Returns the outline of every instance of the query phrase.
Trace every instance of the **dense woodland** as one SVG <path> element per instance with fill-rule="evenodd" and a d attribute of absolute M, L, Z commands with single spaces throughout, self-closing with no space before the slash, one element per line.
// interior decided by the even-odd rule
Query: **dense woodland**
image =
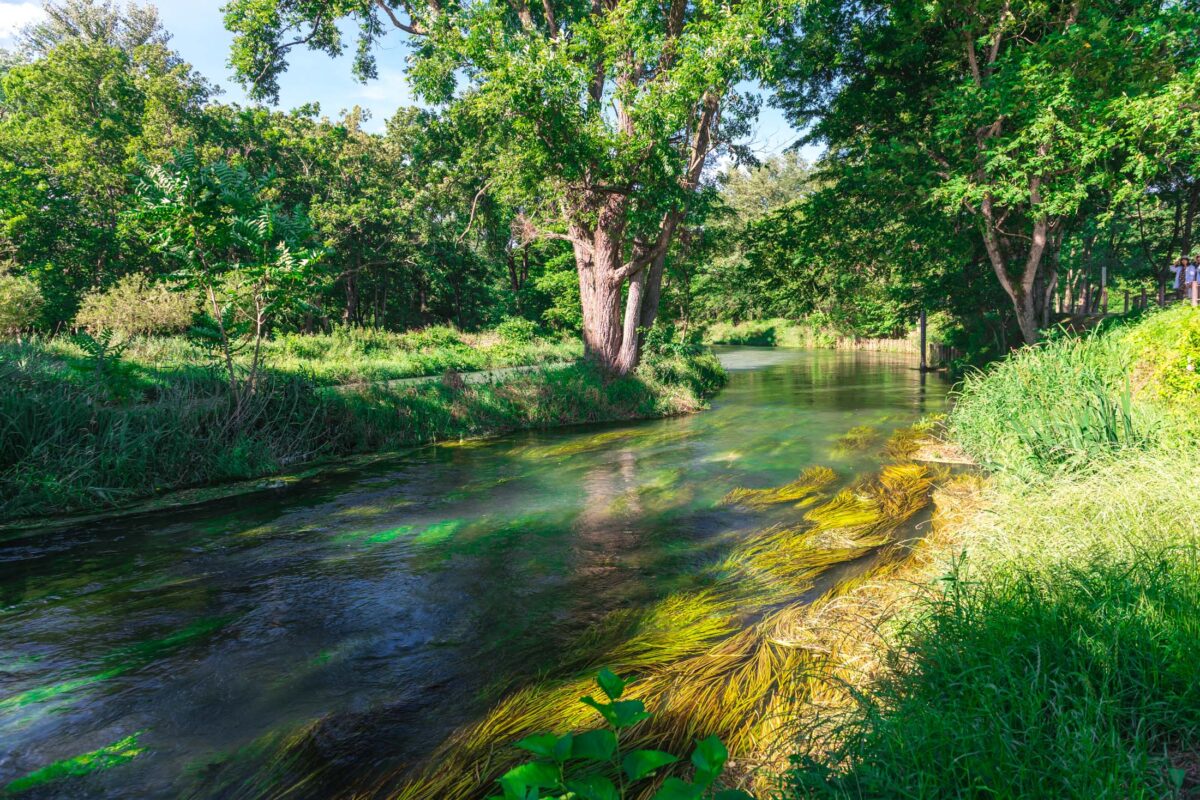
<path fill-rule="evenodd" d="M 1200 36 L 1193 2 L 887 4 L 833 0 L 799 6 L 676 4 L 636 6 L 644 24 L 630 24 L 633 5 L 464 5 L 236 0 L 224 12 L 236 39 L 230 62 L 256 96 L 270 99 L 293 46 L 341 52 L 348 21 L 361 32 L 356 70 L 370 80 L 372 46 L 382 35 L 404 37 L 412 49 L 410 80 L 426 107 L 400 109 L 379 134 L 363 131 L 363 111 L 304 107 L 287 112 L 231 104 L 176 54 L 152 7 L 64 0 L 0 59 L 0 255 L 4 264 L 4 326 L 11 332 L 104 326 L 101 293 L 165 285 L 218 294 L 202 307 L 211 327 L 230 306 L 259 305 L 264 335 L 345 325 L 401 330 L 445 322 L 469 331 L 521 316 L 547 329 L 583 332 L 588 351 L 618 372 L 633 368 L 643 331 L 659 317 L 693 333 L 713 322 L 809 317 L 851 336 L 902 335 L 921 308 L 942 313 L 939 335 L 982 358 L 1032 340 L 1104 276 L 1111 292 L 1163 283 L 1170 260 L 1197 245 L 1200 175 Z M 759 104 L 755 82 L 826 155 L 812 166 L 788 154 L 759 161 L 743 145 Z M 164 329 L 190 325 L 165 311 Z M 270 263 L 279 246 L 294 262 Z"/>

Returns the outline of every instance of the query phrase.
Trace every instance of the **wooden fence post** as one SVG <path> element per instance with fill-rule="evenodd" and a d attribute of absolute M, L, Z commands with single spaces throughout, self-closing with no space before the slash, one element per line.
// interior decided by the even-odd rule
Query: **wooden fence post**
<path fill-rule="evenodd" d="M 1123 314 L 1128 314 L 1130 307 L 1130 294 L 1128 290 L 1125 290 L 1124 293 Z"/>
<path fill-rule="evenodd" d="M 927 316 L 926 311 L 923 307 L 920 313 L 919 323 L 920 333 L 920 368 L 922 372 L 928 370 L 927 351 Z"/>

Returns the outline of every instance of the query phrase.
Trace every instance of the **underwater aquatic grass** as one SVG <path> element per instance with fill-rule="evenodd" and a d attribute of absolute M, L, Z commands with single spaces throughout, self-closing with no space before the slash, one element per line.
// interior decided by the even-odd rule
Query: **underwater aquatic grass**
<path fill-rule="evenodd" d="M 803 649 L 789 646 L 780 635 L 810 608 L 794 599 L 830 566 L 864 554 L 891 541 L 896 530 L 929 502 L 930 474 L 914 465 L 859 484 L 857 493 L 835 496 L 837 510 L 856 502 L 863 507 L 853 516 L 816 506 L 809 513 L 810 520 L 824 519 L 828 526 L 782 532 L 773 527 L 751 537 L 711 570 L 712 585 L 700 590 L 674 594 L 641 613 L 622 616 L 621 623 L 630 633 L 610 650 L 595 653 L 576 678 L 550 678 L 512 690 L 479 720 L 457 731 L 429 757 L 425 771 L 414 778 L 384 777 L 378 791 L 396 798 L 471 797 L 480 795 L 494 777 L 521 757 L 507 745 L 535 731 L 579 729 L 588 726 L 588 713 L 578 708 L 577 698 L 587 691 L 591 673 L 601 665 L 639 676 L 631 688 L 632 697 L 654 697 L 657 717 L 629 731 L 629 747 L 677 749 L 693 739 L 715 733 L 737 754 L 761 744 L 808 684 L 800 670 L 808 657 Z M 746 628 L 745 619 L 766 613 Z M 770 610 L 790 601 L 782 610 Z"/>
<path fill-rule="evenodd" d="M 14 796 L 67 778 L 79 776 L 115 767 L 131 761 L 143 752 L 145 748 L 138 746 L 138 740 L 144 731 L 140 731 L 99 749 L 56 762 L 10 782 L 3 787 L 2 793 L 6 796 Z"/>
<path fill-rule="evenodd" d="M 834 481 L 837 475 L 830 468 L 822 466 L 814 466 L 805 470 L 796 480 L 778 487 L 760 489 L 736 488 L 725 495 L 720 501 L 720 505 L 737 505 L 753 509 L 781 503 L 792 503 L 799 504 L 818 496 L 818 492 Z"/>

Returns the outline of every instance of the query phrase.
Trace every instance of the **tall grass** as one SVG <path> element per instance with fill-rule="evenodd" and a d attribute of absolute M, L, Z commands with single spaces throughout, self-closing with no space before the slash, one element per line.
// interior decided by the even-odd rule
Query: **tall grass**
<path fill-rule="evenodd" d="M 324 389 L 306 377 L 275 373 L 237 414 L 220 381 L 174 373 L 135 401 L 111 397 L 104 387 L 67 380 L 38 358 L 0 362 L 0 519 L 114 505 L 164 490 L 270 475 L 300 463 L 327 457 L 387 450 L 444 439 L 462 438 L 571 423 L 670 415 L 696 410 L 725 379 L 719 364 L 710 354 L 690 358 L 648 359 L 635 376 L 608 381 L 587 363 L 514 375 L 488 382 L 468 383 L 452 379 L 394 386 L 374 383 L 347 392 Z"/>
<path fill-rule="evenodd" d="M 962 445 L 995 471 L 967 511 L 959 513 L 912 579 L 943 578 L 917 588 L 900 580 L 874 594 L 901 605 L 871 617 L 875 667 L 856 678 L 849 669 L 829 670 L 825 679 L 845 681 L 837 707 L 813 711 L 796 738 L 796 756 L 783 777 L 780 793 L 791 798 L 966 797 L 1162 798 L 1195 796 L 1200 789 L 1200 635 L 1200 445 L 1184 411 L 1198 407 L 1184 364 L 1200 317 L 1189 310 L 1157 313 L 1131 327 L 1112 329 L 1084 339 L 1062 339 L 1020 353 L 965 383 L 949 428 Z M 1163 386 L 1170 375 L 1186 379 Z"/>
<path fill-rule="evenodd" d="M 271 372 L 302 376 L 320 385 L 357 384 L 416 377 L 437 376 L 449 370 L 465 372 L 552 364 L 575 361 L 582 355 L 582 344 L 575 338 L 514 337 L 505 329 L 468 334 L 446 326 L 434 326 L 420 330 L 401 333 L 359 328 L 338 328 L 327 334 L 281 334 L 263 342 L 263 362 Z M 195 382 L 206 377 L 208 356 L 184 336 L 136 336 L 129 339 L 124 358 L 128 371 L 147 385 L 180 374 Z M 68 338 L 61 337 L 16 343 L 0 343 L 0 360 L 40 359 L 63 374 L 70 374 L 72 364 L 82 360 L 85 354 Z"/>
<path fill-rule="evenodd" d="M 831 326 L 807 319 L 793 320 L 780 318 L 750 320 L 738 323 L 715 322 L 705 329 L 704 339 L 707 343 L 718 344 L 787 347 L 809 349 L 827 348 L 880 350 L 898 352 L 918 352 L 919 345 L 912 335 L 904 338 L 890 339 L 865 338 L 847 335 Z"/>

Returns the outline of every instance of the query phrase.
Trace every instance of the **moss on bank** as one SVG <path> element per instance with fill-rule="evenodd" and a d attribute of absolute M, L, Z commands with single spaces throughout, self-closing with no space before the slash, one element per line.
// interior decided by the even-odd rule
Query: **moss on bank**
<path fill-rule="evenodd" d="M 453 372 L 442 379 L 397 385 L 369 384 L 343 391 L 326 390 L 305 377 L 275 373 L 238 415 L 220 383 L 176 376 L 147 397 L 130 400 L 42 371 L 17 358 L 0 364 L 0 518 L 22 517 L 117 505 L 166 490 L 260 477 L 318 459 L 388 450 L 440 440 L 484 436 L 516 430 L 579 423 L 673 415 L 695 411 L 725 380 L 717 359 L 705 354 L 696 356 L 650 357 L 633 376 L 610 381 L 585 362 L 515 374 L 488 382 L 465 382 Z"/>
<path fill-rule="evenodd" d="M 1200 400 L 1186 362 L 1193 357 L 1200 315 L 1182 307 L 1084 339 L 1064 339 L 1024 351 L 965 383 L 948 428 L 971 454 L 992 469 L 989 478 L 959 477 L 937 493 L 939 525 L 916 558 L 890 577 L 857 590 L 824 612 L 818 646 L 825 653 L 823 703 L 805 708 L 781 790 L 786 797 L 1040 797 L 1111 798 L 1193 796 L 1200 786 L 1200 690 L 1194 667 L 1200 657 L 1200 441 L 1192 418 Z"/>

